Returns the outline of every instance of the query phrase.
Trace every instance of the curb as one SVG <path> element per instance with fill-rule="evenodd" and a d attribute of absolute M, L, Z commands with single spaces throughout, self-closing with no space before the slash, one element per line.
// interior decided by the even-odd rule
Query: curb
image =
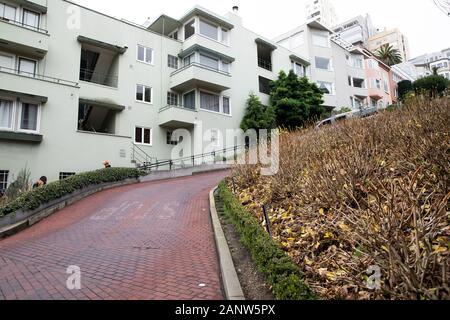
<path fill-rule="evenodd" d="M 225 296 L 227 300 L 245 300 L 245 297 L 241 287 L 228 245 L 217 213 L 214 196 L 214 192 L 219 187 L 215 187 L 209 194 L 210 208 L 215 240 L 218 253 L 222 279 L 222 283 L 224 288 Z"/>

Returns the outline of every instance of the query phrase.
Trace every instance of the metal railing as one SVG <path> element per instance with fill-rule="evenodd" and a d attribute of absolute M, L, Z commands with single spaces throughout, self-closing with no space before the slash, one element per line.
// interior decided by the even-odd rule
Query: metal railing
<path fill-rule="evenodd" d="M 267 70 L 272 71 L 272 65 L 271 61 L 266 60 L 258 58 L 258 66 L 262 68 Z"/>
<path fill-rule="evenodd" d="M 215 68 L 196 62 L 191 62 L 191 63 L 180 68 L 174 71 L 169 75 L 172 76 L 173 76 L 191 67 L 195 66 L 212 71 L 217 72 L 217 73 L 229 76 L 231 75 L 229 72 L 218 69 L 220 68 Z"/>
<path fill-rule="evenodd" d="M 135 163 L 138 168 L 144 167 L 151 164 L 155 162 L 157 162 L 157 158 L 149 155 L 141 148 L 137 145 L 133 143 L 132 142 L 131 151 L 131 159 L 132 163 Z"/>
<path fill-rule="evenodd" d="M 25 77 L 37 79 L 58 84 L 60 84 L 72 86 L 78 86 L 78 83 L 73 81 L 65 80 L 53 77 L 46 76 L 34 73 L 27 72 L 16 69 L 9 68 L 1 66 L 0 67 L 0 72 L 13 74 Z"/>
<path fill-rule="evenodd" d="M 118 76 L 110 75 L 97 72 L 92 71 L 94 70 L 80 68 L 80 80 L 83 81 L 94 83 L 98 84 L 117 88 L 118 84 Z"/>
<path fill-rule="evenodd" d="M 176 105 L 170 104 L 172 105 L 167 105 L 159 109 L 159 113 L 163 112 L 167 110 L 169 110 L 173 108 L 175 109 L 179 109 L 188 111 L 197 112 L 197 110 L 194 106 L 194 108 L 189 108 L 182 105 Z"/>
<path fill-rule="evenodd" d="M 44 29 L 23 23 L 23 22 L 10 19 L 4 17 L 0 17 L 0 21 L 2 21 L 11 24 L 28 29 L 39 32 L 39 33 L 48 34 L 48 31 Z"/>
<path fill-rule="evenodd" d="M 233 147 L 214 151 L 201 154 L 178 158 L 178 159 L 165 160 L 161 160 L 154 163 L 150 163 L 139 168 L 147 171 L 158 170 L 161 168 L 166 168 L 172 170 L 177 166 L 183 167 L 194 166 L 211 163 L 215 164 L 224 163 L 230 158 L 230 153 L 233 158 L 236 161 L 238 157 L 238 151 L 244 148 L 241 146 L 235 146 Z"/>

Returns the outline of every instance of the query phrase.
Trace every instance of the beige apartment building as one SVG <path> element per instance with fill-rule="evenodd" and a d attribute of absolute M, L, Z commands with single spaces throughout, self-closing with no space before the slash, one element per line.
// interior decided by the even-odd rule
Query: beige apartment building
<path fill-rule="evenodd" d="M 380 47 L 386 44 L 392 45 L 393 48 L 399 50 L 403 62 L 409 61 L 410 57 L 410 50 L 409 43 L 407 37 L 402 34 L 399 29 L 395 29 L 387 30 L 377 33 L 369 38 L 368 47 L 370 51 L 375 53 Z"/>

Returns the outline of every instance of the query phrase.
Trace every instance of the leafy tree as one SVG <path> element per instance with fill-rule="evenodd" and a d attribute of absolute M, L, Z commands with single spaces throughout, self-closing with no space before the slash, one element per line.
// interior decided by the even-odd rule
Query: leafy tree
<path fill-rule="evenodd" d="M 269 106 L 264 106 L 257 95 L 251 93 L 247 101 L 247 106 L 244 117 L 241 123 L 241 129 L 245 131 L 252 129 L 258 130 L 263 129 L 271 129 L 275 128 L 276 124 L 276 116 L 273 107 Z"/>
<path fill-rule="evenodd" d="M 411 81 L 407 80 L 403 80 L 398 83 L 398 95 L 400 100 L 403 101 L 408 93 L 412 91 L 413 91 L 413 85 Z"/>
<path fill-rule="evenodd" d="M 392 66 L 398 64 L 402 62 L 402 58 L 400 53 L 398 49 L 394 49 L 392 45 L 386 44 L 382 46 L 381 46 L 375 54 L 377 58 L 378 58 L 383 61 L 383 62 L 389 66 Z"/>
<path fill-rule="evenodd" d="M 430 98 L 436 98 L 444 93 L 444 92 L 450 85 L 450 81 L 442 76 L 434 75 L 424 77 L 417 80 L 413 83 L 413 87 L 416 94 L 420 94 L 424 93 L 429 95 Z"/>
<path fill-rule="evenodd" d="M 287 76 L 284 71 L 280 71 L 278 79 L 271 84 L 271 105 L 275 108 L 277 123 L 278 126 L 293 129 L 300 127 L 311 120 L 320 118 L 327 110 L 322 106 L 323 102 L 323 92 L 316 84 L 311 82 L 305 77 L 300 78 L 291 70 Z"/>

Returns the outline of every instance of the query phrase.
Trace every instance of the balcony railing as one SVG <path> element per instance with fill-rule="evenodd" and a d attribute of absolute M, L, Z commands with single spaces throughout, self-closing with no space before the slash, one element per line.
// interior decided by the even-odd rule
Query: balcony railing
<path fill-rule="evenodd" d="M 220 70 L 221 69 L 211 67 L 197 62 L 193 62 L 189 64 L 185 66 L 184 66 L 179 69 L 172 72 L 171 75 L 172 76 L 181 72 L 184 70 L 188 69 L 189 67 L 196 66 L 200 67 L 204 69 L 210 70 L 224 75 L 230 76 L 230 73 L 226 71 Z"/>
<path fill-rule="evenodd" d="M 111 75 L 95 72 L 92 70 L 80 68 L 80 80 L 83 81 L 94 83 L 98 84 L 117 88 L 118 84 L 118 76 Z"/>
<path fill-rule="evenodd" d="M 37 27 L 29 25 L 20 21 L 12 20 L 4 17 L 0 17 L 0 21 L 1 21 L 21 27 L 35 31 L 45 34 L 48 34 L 48 31 L 44 29 Z"/>
<path fill-rule="evenodd" d="M 0 66 L 0 72 L 5 73 L 15 74 L 20 76 L 37 79 L 41 80 L 58 84 L 66 85 L 71 86 L 78 86 L 78 83 L 76 82 L 65 80 L 53 77 L 46 76 L 34 73 L 27 72 L 16 69 L 8 68 Z"/>
<path fill-rule="evenodd" d="M 178 109 L 190 111 L 195 112 L 197 112 L 197 110 L 194 106 L 194 108 L 186 107 L 182 105 L 167 105 L 159 109 L 160 114 L 162 112 L 173 108 Z"/>
<path fill-rule="evenodd" d="M 272 63 L 269 61 L 262 59 L 258 59 L 258 66 L 262 68 L 267 70 L 272 71 Z"/>

